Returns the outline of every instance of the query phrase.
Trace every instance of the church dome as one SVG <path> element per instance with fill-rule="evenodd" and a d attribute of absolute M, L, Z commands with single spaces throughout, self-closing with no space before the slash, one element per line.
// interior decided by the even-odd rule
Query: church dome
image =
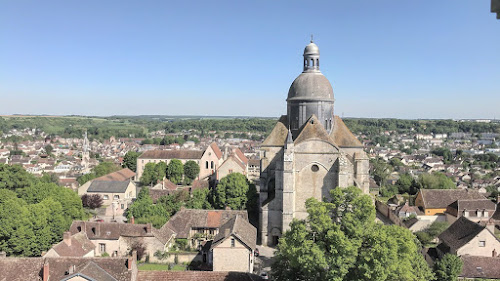
<path fill-rule="evenodd" d="M 288 95 L 287 101 L 295 100 L 334 101 L 333 91 L 332 87 L 329 81 L 322 73 L 318 72 L 303 72 L 294 80 L 289 90 Z"/>
<path fill-rule="evenodd" d="M 304 50 L 304 55 L 311 55 L 315 54 L 319 55 L 319 49 L 317 45 L 314 43 L 312 42 L 306 46 Z"/>

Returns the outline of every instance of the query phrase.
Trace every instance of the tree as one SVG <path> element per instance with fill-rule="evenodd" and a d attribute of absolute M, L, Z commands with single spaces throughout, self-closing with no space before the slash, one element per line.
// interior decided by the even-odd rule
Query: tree
<path fill-rule="evenodd" d="M 192 195 L 185 203 L 186 208 L 195 209 L 212 209 L 212 207 L 209 201 L 208 197 L 210 192 L 208 188 L 203 188 L 201 189 L 195 189 L 192 193 Z"/>
<path fill-rule="evenodd" d="M 128 151 L 125 155 L 123 159 L 122 167 L 125 168 L 127 168 L 135 172 L 136 172 L 137 164 L 137 159 L 141 154 L 142 153 L 132 151 Z"/>
<path fill-rule="evenodd" d="M 134 217 L 137 223 L 152 223 L 154 227 L 159 228 L 163 226 L 170 216 L 169 214 L 162 204 L 158 204 L 154 205 L 152 200 L 149 194 L 149 187 L 142 187 L 138 195 L 137 200 L 127 209 L 127 213 L 126 215 L 129 220 Z"/>
<path fill-rule="evenodd" d="M 49 144 L 45 146 L 44 149 L 46 153 L 47 154 L 49 154 L 50 155 L 54 149 L 54 148 Z"/>
<path fill-rule="evenodd" d="M 308 216 L 307 220 L 293 220 L 290 226 L 290 230 L 285 232 L 280 239 L 275 256 L 275 262 L 272 267 L 274 280 L 381 280 L 425 281 L 433 279 L 433 275 L 419 251 L 419 247 L 413 235 L 409 230 L 395 225 L 387 226 L 375 223 L 375 209 L 369 196 L 361 194 L 360 190 L 354 187 L 332 189 L 330 193 L 331 198 L 324 202 L 311 198 L 306 201 Z"/>
<path fill-rule="evenodd" d="M 417 181 L 417 185 L 419 188 L 428 189 L 455 189 L 456 187 L 455 183 L 449 178 L 444 174 L 439 172 L 435 172 L 431 174 L 425 174 L 425 173 L 420 175 Z"/>
<path fill-rule="evenodd" d="M 445 254 L 439 261 L 435 263 L 434 268 L 434 272 L 438 281 L 454 281 L 458 279 L 458 275 L 462 272 L 463 263 L 459 257 L 451 254 Z"/>
<path fill-rule="evenodd" d="M 30 174 L 20 165 L 15 164 L 17 165 L 0 164 L 0 188 L 6 188 L 12 190 L 25 187 L 30 185 L 34 181 L 34 177 Z"/>
<path fill-rule="evenodd" d="M 234 210 L 240 210 L 245 209 L 248 200 L 247 195 L 249 187 L 248 181 L 244 175 L 240 173 L 232 173 L 227 176 L 222 178 L 219 182 L 216 187 L 212 189 L 213 206 L 217 209 L 223 209 L 227 206 Z"/>
<path fill-rule="evenodd" d="M 200 169 L 199 165 L 194 161 L 190 160 L 186 162 L 184 166 L 184 174 L 185 176 L 189 181 L 188 185 L 189 184 L 199 175 Z"/>
<path fill-rule="evenodd" d="M 182 177 L 184 172 L 184 168 L 182 163 L 180 160 L 176 159 L 172 159 L 167 166 L 166 173 L 167 178 L 172 182 L 176 184 L 178 184 L 182 183 Z"/>
<path fill-rule="evenodd" d="M 388 177 L 392 171 L 392 167 L 389 165 L 383 160 L 379 158 L 370 160 L 372 167 L 372 169 L 371 169 L 374 179 L 379 186 L 382 187 L 386 185 L 386 181 Z"/>
<path fill-rule="evenodd" d="M 398 192 L 401 194 L 407 193 L 412 195 L 417 193 L 416 187 L 416 183 L 412 176 L 411 175 L 407 173 L 402 173 L 396 183 L 397 188 L 398 186 Z"/>
<path fill-rule="evenodd" d="M 140 179 L 141 184 L 145 186 L 151 185 L 156 183 L 158 179 L 157 178 L 158 172 L 157 174 L 156 168 L 156 164 L 154 163 L 147 163 L 144 168 L 143 174 L 142 175 Z"/>
<path fill-rule="evenodd" d="M 103 198 L 98 194 L 85 194 L 81 196 L 81 198 L 83 207 L 91 209 L 96 209 L 101 207 L 103 203 Z"/>

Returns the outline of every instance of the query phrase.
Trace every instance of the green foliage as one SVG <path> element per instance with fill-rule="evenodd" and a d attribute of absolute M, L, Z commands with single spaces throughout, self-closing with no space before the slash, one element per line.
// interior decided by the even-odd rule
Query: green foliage
<path fill-rule="evenodd" d="M 371 169 L 371 174 L 376 182 L 380 187 L 382 187 L 386 185 L 386 181 L 388 177 L 393 170 L 393 168 L 382 159 L 380 158 L 376 158 L 378 159 L 370 159 Z"/>
<path fill-rule="evenodd" d="M 452 179 L 448 178 L 445 174 L 439 172 L 435 172 L 431 174 L 424 173 L 419 175 L 417 182 L 417 185 L 420 190 L 420 188 L 427 189 L 454 189 L 456 188 L 456 184 L 454 183 Z"/>
<path fill-rule="evenodd" d="M 184 169 L 183 165 L 181 161 L 177 159 L 172 159 L 167 166 L 166 171 L 166 175 L 168 179 L 172 182 L 176 184 L 178 184 L 182 183 L 182 177 L 184 173 Z"/>
<path fill-rule="evenodd" d="M 72 190 L 62 187 L 43 178 L 37 179 L 14 166 L 9 168 L 0 165 L 1 175 L 6 180 L 0 191 L 0 251 L 5 251 L 8 255 L 39 256 L 42 252 L 47 250 L 55 243 L 59 242 L 64 231 L 68 229 L 73 220 L 83 219 L 85 215 L 80 198 Z"/>
<path fill-rule="evenodd" d="M 426 245 L 428 244 L 449 227 L 449 223 L 445 222 L 441 222 L 435 221 L 427 228 L 421 231 L 416 232 L 415 234 L 417 238 L 421 243 L 422 245 Z"/>
<path fill-rule="evenodd" d="M 158 204 L 154 205 L 152 200 L 149 194 L 149 187 L 143 187 L 139 192 L 137 200 L 127 209 L 127 213 L 126 215 L 129 220 L 134 216 L 136 223 L 151 223 L 154 227 L 159 228 L 164 225 L 170 216 L 162 204 Z"/>
<path fill-rule="evenodd" d="M 401 194 L 407 193 L 413 195 L 417 193 L 417 184 L 416 182 L 411 175 L 407 173 L 402 173 L 404 174 L 400 174 L 400 176 L 396 183 L 397 189 L 398 187 L 398 192 Z"/>
<path fill-rule="evenodd" d="M 30 174 L 20 165 L 14 165 L 0 164 L 0 188 L 6 188 L 12 190 L 25 187 L 30 185 L 34 181 L 34 177 Z"/>
<path fill-rule="evenodd" d="M 463 263 L 459 257 L 451 254 L 446 254 L 440 260 L 435 263 L 434 268 L 434 272 L 436 276 L 436 281 L 454 281 L 458 279 L 458 275 L 462 272 Z"/>
<path fill-rule="evenodd" d="M 209 201 L 209 195 L 210 191 L 207 187 L 202 189 L 196 189 L 193 191 L 191 196 L 185 203 L 186 208 L 195 209 L 213 209 L 213 208 Z"/>
<path fill-rule="evenodd" d="M 272 267 L 274 280 L 387 280 L 427 281 L 433 279 L 433 275 L 419 251 L 419 248 L 412 233 L 407 229 L 397 226 L 386 226 L 375 223 L 375 209 L 369 196 L 361 194 L 360 190 L 354 186 L 345 189 L 337 188 L 331 190 L 331 200 L 324 202 L 320 202 L 312 198 L 307 200 L 306 205 L 309 216 L 307 220 L 293 220 L 290 226 L 290 230 L 284 233 L 279 242 L 275 256 L 275 262 Z"/>
<path fill-rule="evenodd" d="M 232 173 L 222 178 L 214 189 L 212 189 L 213 206 L 217 209 L 223 209 L 227 206 L 234 210 L 240 210 L 245 209 L 248 200 L 247 195 L 249 188 L 249 183 L 247 179 L 243 174 L 237 173 Z"/>
<path fill-rule="evenodd" d="M 143 174 L 142 175 L 140 179 L 141 184 L 145 186 L 156 184 L 158 180 L 158 174 L 156 168 L 156 164 L 154 163 L 147 163 L 144 168 Z"/>
<path fill-rule="evenodd" d="M 137 164 L 137 159 L 141 154 L 142 153 L 132 151 L 128 151 L 125 155 L 123 159 L 122 167 L 125 168 L 127 168 L 135 172 L 136 172 Z"/>
<path fill-rule="evenodd" d="M 82 185 L 88 181 L 108 174 L 116 171 L 120 170 L 120 167 L 110 162 L 103 162 L 98 165 L 92 169 L 91 173 L 83 175 L 77 178 L 78 184 Z"/>
<path fill-rule="evenodd" d="M 191 183 L 199 174 L 200 170 L 200 169 L 199 165 L 194 161 L 190 160 L 186 162 L 184 166 L 184 174 L 186 178 L 190 180 Z"/>
<path fill-rule="evenodd" d="M 50 155 L 54 149 L 50 144 L 49 144 L 45 146 L 44 149 L 46 153 Z"/>
<path fill-rule="evenodd" d="M 452 153 L 449 149 L 444 147 L 440 147 L 433 150 L 430 152 L 438 156 L 442 156 L 445 164 L 448 164 L 453 162 L 453 158 L 454 158 Z"/>

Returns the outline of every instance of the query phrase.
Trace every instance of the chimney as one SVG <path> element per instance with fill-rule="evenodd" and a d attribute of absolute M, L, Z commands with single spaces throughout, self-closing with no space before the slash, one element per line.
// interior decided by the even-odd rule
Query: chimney
<path fill-rule="evenodd" d="M 146 226 L 146 233 L 151 233 L 151 223 L 147 223 Z"/>
<path fill-rule="evenodd" d="M 96 232 L 96 236 L 100 236 L 100 225 L 102 224 L 98 223 L 97 224 L 96 230 L 97 228 Z"/>
<path fill-rule="evenodd" d="M 69 275 L 71 275 L 75 272 L 76 266 L 75 265 L 71 265 L 68 270 Z"/>
<path fill-rule="evenodd" d="M 135 224 L 135 219 L 133 215 L 131 218 L 131 224 Z"/>
<path fill-rule="evenodd" d="M 41 280 L 45 281 L 48 281 L 49 279 L 49 263 L 47 262 L 45 262 L 43 266 L 43 279 Z"/>
<path fill-rule="evenodd" d="M 132 252 L 132 256 L 128 258 L 127 264 L 128 268 L 128 270 L 134 270 L 135 267 L 137 262 L 137 251 L 135 250 L 133 251 Z"/>
<path fill-rule="evenodd" d="M 63 237 L 63 241 L 67 246 L 71 246 L 71 232 L 64 232 Z"/>
<path fill-rule="evenodd" d="M 232 209 L 228 206 L 225 206 L 225 210 L 230 210 Z"/>

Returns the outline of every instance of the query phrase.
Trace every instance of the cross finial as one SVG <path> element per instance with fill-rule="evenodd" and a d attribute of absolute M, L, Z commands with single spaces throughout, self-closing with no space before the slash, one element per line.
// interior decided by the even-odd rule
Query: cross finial
<path fill-rule="evenodd" d="M 311 38 L 310 42 L 313 43 L 313 34 L 311 34 Z"/>

